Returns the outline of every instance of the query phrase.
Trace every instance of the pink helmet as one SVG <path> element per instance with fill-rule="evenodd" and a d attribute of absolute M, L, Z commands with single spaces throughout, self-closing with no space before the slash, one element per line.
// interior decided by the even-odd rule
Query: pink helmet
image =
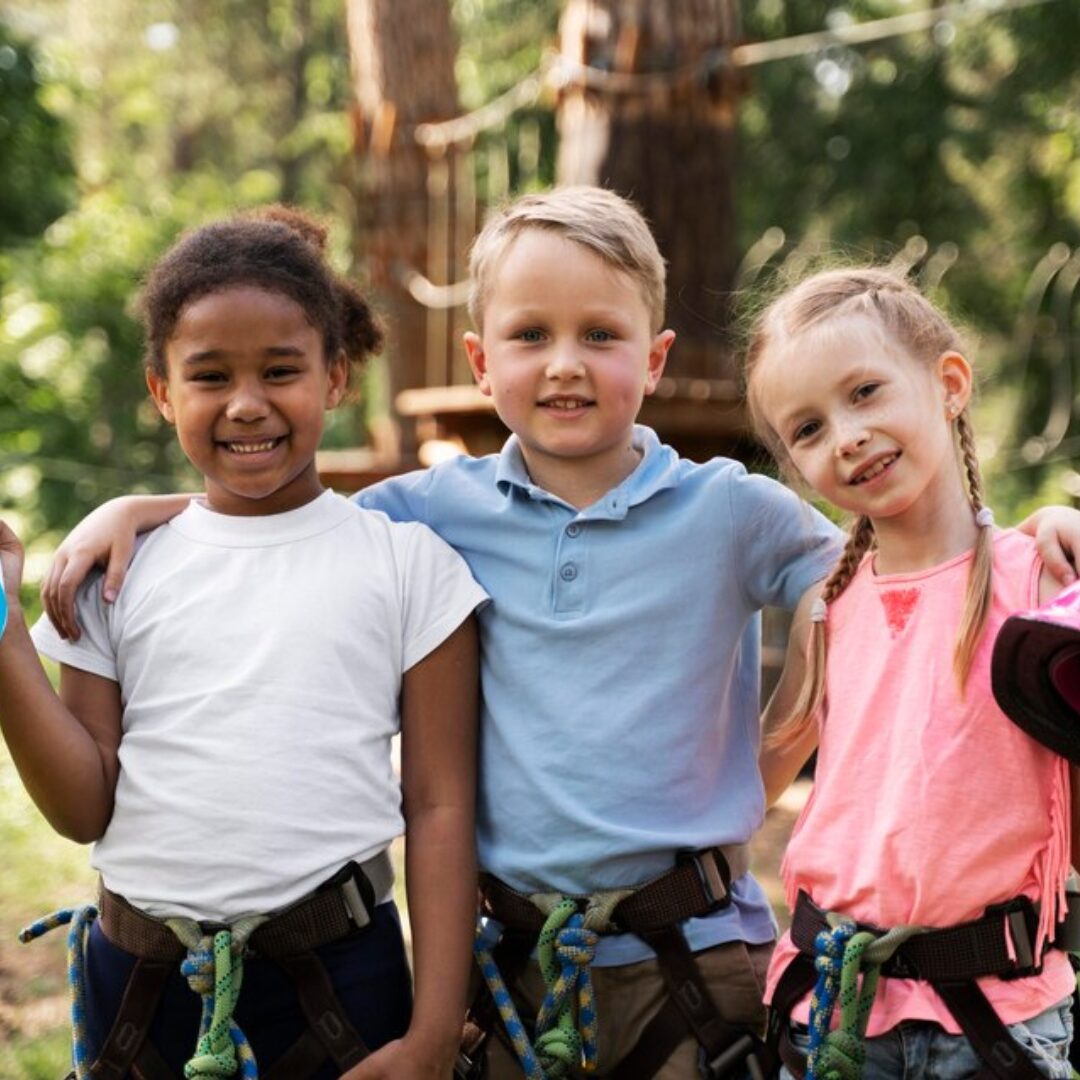
<path fill-rule="evenodd" d="M 1011 616 L 1002 625 L 994 645 L 991 670 L 993 692 L 999 706 L 1017 725 L 1038 741 L 1076 764 L 1080 764 L 1080 581 L 1040 608 Z"/>

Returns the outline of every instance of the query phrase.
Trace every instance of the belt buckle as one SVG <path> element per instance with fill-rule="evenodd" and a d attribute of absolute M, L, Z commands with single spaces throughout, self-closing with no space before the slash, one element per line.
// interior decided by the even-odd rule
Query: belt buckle
<path fill-rule="evenodd" d="M 750 1034 L 744 1034 L 710 1060 L 704 1047 L 699 1048 L 698 1057 L 698 1073 L 702 1080 L 733 1080 L 737 1076 L 745 1076 L 752 1080 L 765 1080 L 766 1074 L 765 1067 L 759 1056 L 760 1041 Z M 736 1073 L 736 1069 L 742 1070 Z"/>
<path fill-rule="evenodd" d="M 1015 951 L 1015 961 L 1012 969 L 1002 973 L 999 977 L 1006 981 L 1038 974 L 1042 969 L 1041 957 L 1036 959 L 1033 945 L 1037 935 L 1038 920 L 1034 905 L 1028 897 L 1021 896 L 999 905 L 991 905 L 986 910 L 986 916 L 1001 915 Z"/>
<path fill-rule="evenodd" d="M 336 889 L 340 896 L 348 917 L 357 929 L 363 929 L 370 925 L 376 902 L 373 886 L 360 865 L 352 860 L 320 889 Z"/>
<path fill-rule="evenodd" d="M 453 1071 L 453 1080 L 480 1080 L 484 1063 L 483 1052 L 482 1048 L 475 1056 L 460 1048 L 456 1058 Z"/>
<path fill-rule="evenodd" d="M 730 901 L 730 870 L 725 859 L 716 847 L 702 850 L 687 850 L 678 852 L 676 856 L 677 865 L 688 863 L 693 864 L 709 905 L 706 913 L 710 913 L 727 905 Z"/>

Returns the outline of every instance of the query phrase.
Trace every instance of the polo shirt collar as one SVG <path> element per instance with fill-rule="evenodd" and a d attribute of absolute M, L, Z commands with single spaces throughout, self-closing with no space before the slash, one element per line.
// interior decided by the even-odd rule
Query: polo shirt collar
<path fill-rule="evenodd" d="M 660 491 L 678 485 L 678 457 L 673 448 L 661 443 L 655 431 L 645 425 L 635 425 L 633 432 L 633 445 L 642 451 L 642 458 L 632 473 L 587 510 L 588 516 L 622 519 L 630 507 L 647 500 Z M 555 496 L 533 483 L 528 474 L 518 437 L 512 434 L 504 445 L 497 459 L 495 482 L 501 492 L 509 498 L 516 489 L 527 497 L 537 501 L 563 502 Z"/>

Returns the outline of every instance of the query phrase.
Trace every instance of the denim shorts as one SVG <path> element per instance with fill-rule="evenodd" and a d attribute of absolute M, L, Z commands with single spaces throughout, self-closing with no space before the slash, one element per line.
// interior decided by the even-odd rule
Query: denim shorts
<path fill-rule="evenodd" d="M 979 1075 L 983 1067 L 966 1037 L 947 1033 L 937 1024 L 925 1021 L 906 1021 L 883 1035 L 866 1040 L 866 1061 L 862 1076 L 866 1080 L 969 1080 Z M 1073 1035 L 1072 1000 L 1071 996 L 1025 1022 L 1009 1025 L 1007 1029 L 1044 1077 L 1067 1080 L 1073 1075 L 1068 1056 Z M 809 1034 L 806 1025 L 793 1023 L 790 1028 L 791 1043 L 805 1055 L 809 1044 Z M 793 1080 L 791 1072 L 783 1068 L 780 1080 Z"/>

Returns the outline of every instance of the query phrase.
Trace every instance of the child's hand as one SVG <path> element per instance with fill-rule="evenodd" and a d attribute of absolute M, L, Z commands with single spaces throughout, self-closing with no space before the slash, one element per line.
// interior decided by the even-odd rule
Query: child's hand
<path fill-rule="evenodd" d="M 79 639 L 81 632 L 75 616 L 75 596 L 77 590 L 95 565 L 105 565 L 104 598 L 111 603 L 118 593 L 133 551 L 138 524 L 124 499 L 117 499 L 97 508 L 74 528 L 58 548 L 41 588 L 41 597 L 46 613 L 62 637 L 75 641 Z"/>
<path fill-rule="evenodd" d="M 1035 537 L 1040 555 L 1046 568 L 1063 587 L 1077 580 L 1076 564 L 1080 561 L 1080 511 L 1066 507 L 1055 506 L 1041 508 L 1016 526 L 1019 530 Z"/>
<path fill-rule="evenodd" d="M 401 1039 L 387 1044 L 342 1076 L 341 1080 L 451 1080 L 457 1048 L 438 1053 L 413 1045 L 408 1034 Z"/>

